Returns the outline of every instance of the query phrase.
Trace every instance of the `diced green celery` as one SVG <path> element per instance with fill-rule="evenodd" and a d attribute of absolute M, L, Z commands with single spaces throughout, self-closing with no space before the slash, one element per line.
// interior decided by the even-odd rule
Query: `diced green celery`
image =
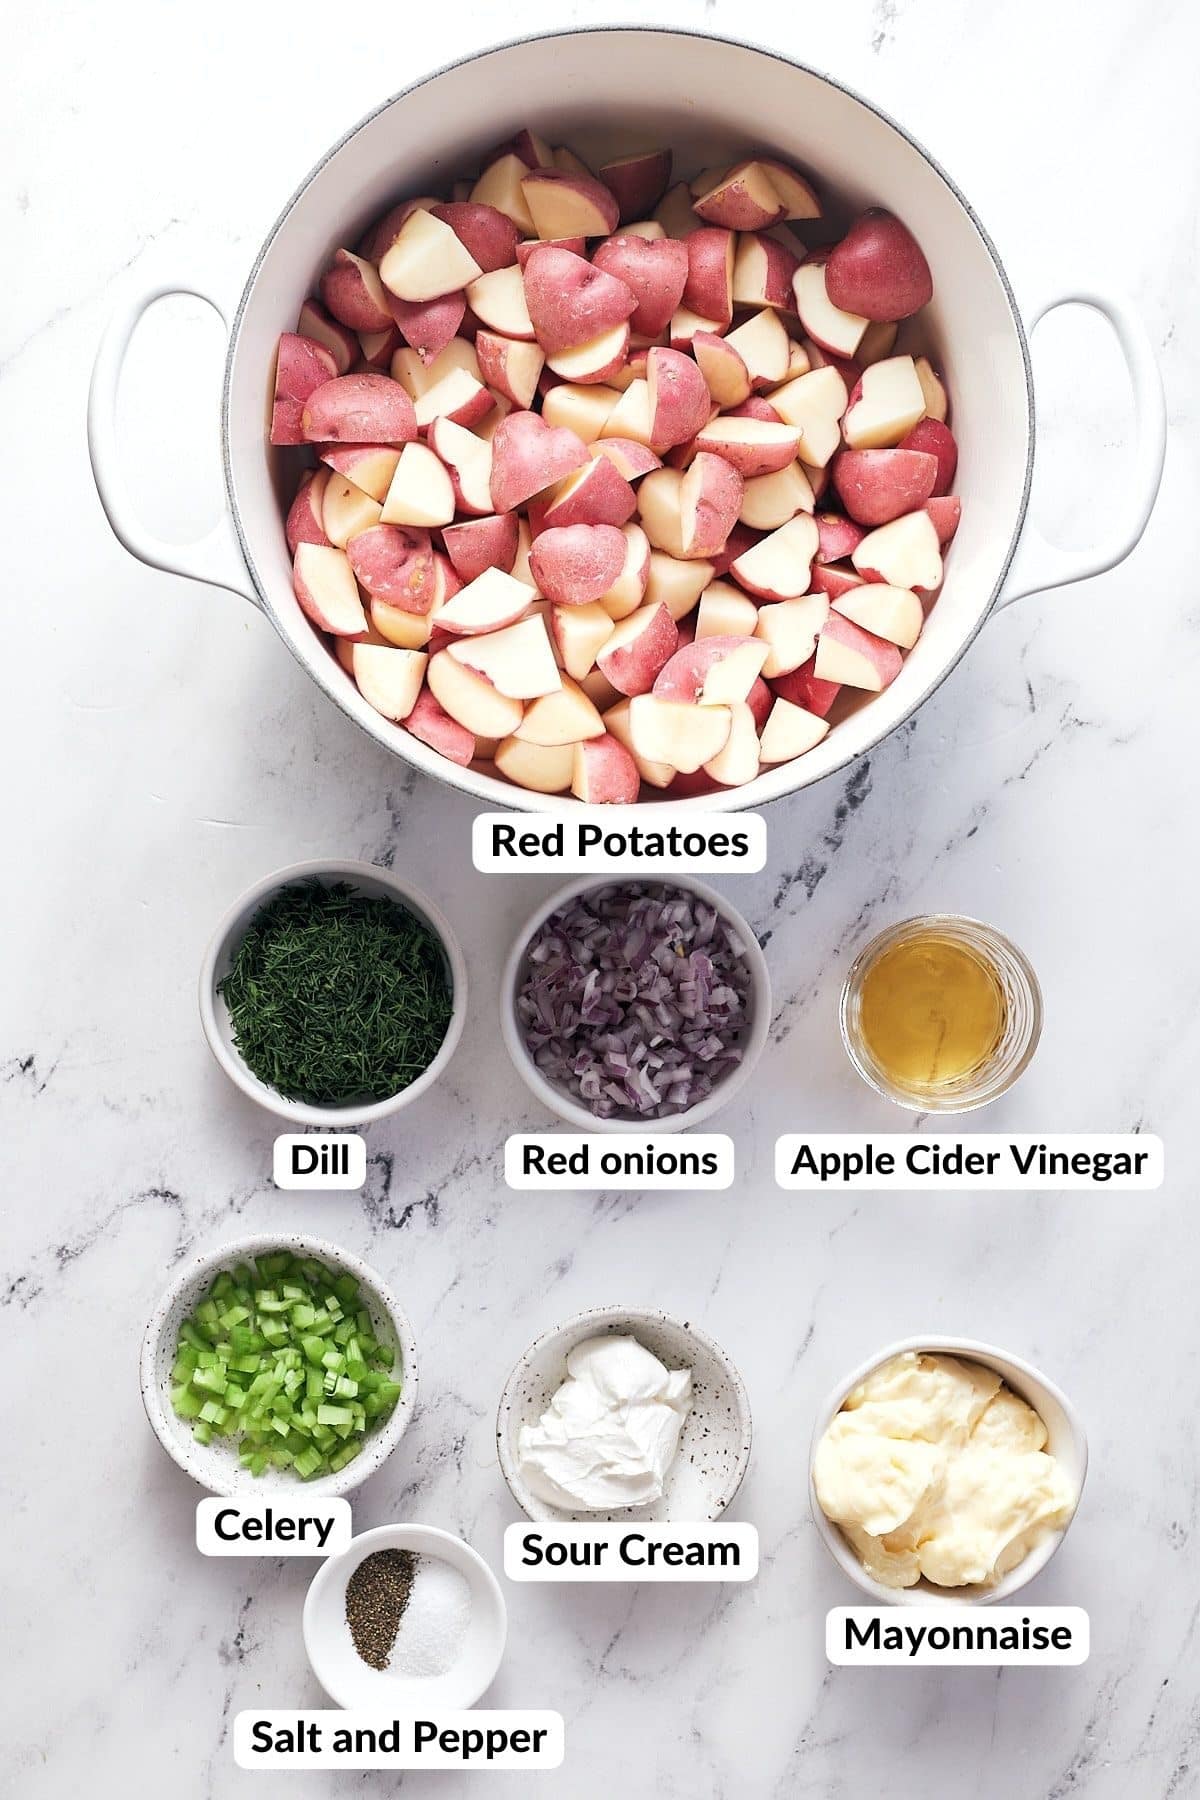
<path fill-rule="evenodd" d="M 352 1423 L 352 1415 L 348 1408 L 331 1404 L 323 1403 L 317 1407 L 317 1417 L 320 1424 L 333 1427 Z"/>
<path fill-rule="evenodd" d="M 361 1446 L 358 1442 L 344 1444 L 330 1456 L 330 1469 L 335 1472 L 343 1468 L 360 1453 Z"/>
<path fill-rule="evenodd" d="M 207 1421 L 197 1420 L 193 1427 L 193 1438 L 200 1444 L 206 1446 L 212 1442 L 213 1429 Z"/>

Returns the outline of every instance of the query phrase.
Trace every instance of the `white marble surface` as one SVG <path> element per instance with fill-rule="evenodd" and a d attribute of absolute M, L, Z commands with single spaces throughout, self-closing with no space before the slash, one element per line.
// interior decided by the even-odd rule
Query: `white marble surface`
<path fill-rule="evenodd" d="M 161 251 L 241 271 L 299 173 L 368 106 L 422 70 L 503 32 L 605 19 L 599 4 L 443 5 L 379 10 L 126 1 L 117 12 L 56 0 L 13 25 L 3 114 L 6 269 L 0 320 L 7 618 L 2 1120 L 9 1161 L 3 1247 L 6 1791 L 36 1800 L 149 1792 L 217 1800 L 252 1789 L 231 1762 L 230 1719 L 243 1706 L 319 1703 L 298 1636 L 305 1564 L 202 1561 L 191 1544 L 195 1491 L 148 1435 L 135 1384 L 138 1336 L 170 1266 L 193 1245 L 284 1224 L 332 1235 L 380 1265 L 404 1295 L 422 1346 L 422 1406 L 401 1450 L 356 1501 L 361 1526 L 405 1516 L 460 1530 L 496 1564 L 511 1506 L 493 1457 L 492 1412 L 508 1367 L 538 1330 L 588 1303 L 651 1303 L 701 1319 L 738 1359 L 755 1405 L 756 1457 L 737 1509 L 761 1528 L 765 1568 L 752 1589 L 510 1588 L 511 1646 L 492 1701 L 562 1709 L 569 1765 L 536 1787 L 570 1799 L 912 1795 L 1116 1799 L 1196 1793 L 1197 1340 L 1190 1144 L 1200 970 L 1194 895 L 1197 614 L 1190 557 L 1196 507 L 1195 10 L 1182 4 L 849 0 L 812 14 L 755 0 L 675 0 L 672 20 L 780 44 L 856 85 L 916 129 L 973 198 L 1014 272 L 1095 273 L 1133 292 L 1161 349 L 1174 429 L 1161 507 L 1135 560 L 1105 579 L 1006 612 L 919 717 L 856 771 L 771 810 L 772 867 L 736 892 L 768 942 L 779 1002 L 774 1046 L 749 1099 L 728 1113 L 743 1177 L 731 1196 L 509 1196 L 500 1183 L 505 1131 L 543 1123 L 504 1060 L 493 1025 L 498 960 L 544 882 L 493 883 L 483 906 L 466 850 L 471 807 L 411 778 L 326 705 L 248 606 L 135 566 L 109 536 L 89 483 L 81 419 L 92 351 L 118 272 Z M 1094 1653 L 1082 1671 L 831 1672 L 822 1655 L 824 1609 L 853 1597 L 823 1557 L 803 1499 L 810 1414 L 831 1381 L 884 1340 L 929 1328 L 989 1337 L 1039 1361 L 1071 1391 L 1091 1430 L 1092 1476 L 1070 1543 L 1029 1597 L 1090 1607 Z M 276 864 L 324 852 L 392 860 L 437 896 L 464 935 L 474 981 L 471 1026 L 447 1082 L 420 1109 L 373 1133 L 365 1195 L 289 1198 L 270 1185 L 271 1122 L 238 1099 L 209 1059 L 196 1020 L 194 978 L 211 922 L 240 887 Z M 896 1127 L 900 1120 L 856 1082 L 835 1043 L 838 978 L 866 930 L 927 906 L 994 918 L 1028 949 L 1045 982 L 1049 1027 L 1034 1072 L 985 1122 L 994 1129 L 1152 1128 L 1166 1135 L 1172 1177 L 1161 1196 L 795 1199 L 773 1190 L 770 1146 L 785 1126 Z M 1062 317 L 1038 345 L 1045 436 L 1037 511 L 1054 530 L 1084 538 L 1120 489 L 1125 422 L 1102 333 Z M 137 438 L 146 504 L 184 536 L 212 502 L 211 413 L 220 348 L 193 307 L 149 329 L 142 354 L 161 410 Z M 312 1775 L 288 1793 L 465 1795 L 464 1778 Z"/>

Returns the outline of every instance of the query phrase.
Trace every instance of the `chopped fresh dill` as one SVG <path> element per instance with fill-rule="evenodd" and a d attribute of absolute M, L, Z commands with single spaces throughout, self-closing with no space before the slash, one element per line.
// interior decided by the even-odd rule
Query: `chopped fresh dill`
<path fill-rule="evenodd" d="M 440 939 L 424 921 L 392 899 L 366 897 L 343 882 L 327 885 L 311 880 L 283 887 L 258 911 L 242 938 L 218 990 L 228 1007 L 237 1049 L 253 1074 L 288 1098 L 318 1105 L 365 1103 L 391 1097 L 420 1077 L 436 1057 L 448 1029 L 452 1008 L 451 981 Z"/>

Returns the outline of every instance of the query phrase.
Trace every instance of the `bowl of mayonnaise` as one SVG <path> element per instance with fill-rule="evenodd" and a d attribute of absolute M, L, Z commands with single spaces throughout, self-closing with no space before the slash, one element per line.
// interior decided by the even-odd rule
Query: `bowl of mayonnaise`
<path fill-rule="evenodd" d="M 1076 1512 L 1087 1469 L 1087 1440 L 1080 1418 L 1065 1394 L 1033 1365 L 994 1347 L 965 1337 L 911 1338 L 883 1348 L 836 1386 L 817 1416 L 810 1455 L 810 1504 L 820 1537 L 839 1567 L 875 1602 L 927 1605 L 931 1600 L 980 1605 L 1010 1599 L 1042 1570 L 1061 1544 Z"/>

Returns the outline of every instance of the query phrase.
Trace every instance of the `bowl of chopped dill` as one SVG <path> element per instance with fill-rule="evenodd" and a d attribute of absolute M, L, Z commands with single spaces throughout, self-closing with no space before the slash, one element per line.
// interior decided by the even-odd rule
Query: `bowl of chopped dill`
<path fill-rule="evenodd" d="M 199 987 L 201 1020 L 209 1046 L 222 1069 L 245 1095 L 291 1125 L 345 1129 L 389 1115 L 419 1098 L 434 1084 L 452 1057 L 465 1022 L 467 979 L 465 959 L 446 918 L 431 900 L 387 869 L 354 861 L 315 861 L 291 865 L 262 878 L 239 897 L 221 919 L 204 958 Z"/>

